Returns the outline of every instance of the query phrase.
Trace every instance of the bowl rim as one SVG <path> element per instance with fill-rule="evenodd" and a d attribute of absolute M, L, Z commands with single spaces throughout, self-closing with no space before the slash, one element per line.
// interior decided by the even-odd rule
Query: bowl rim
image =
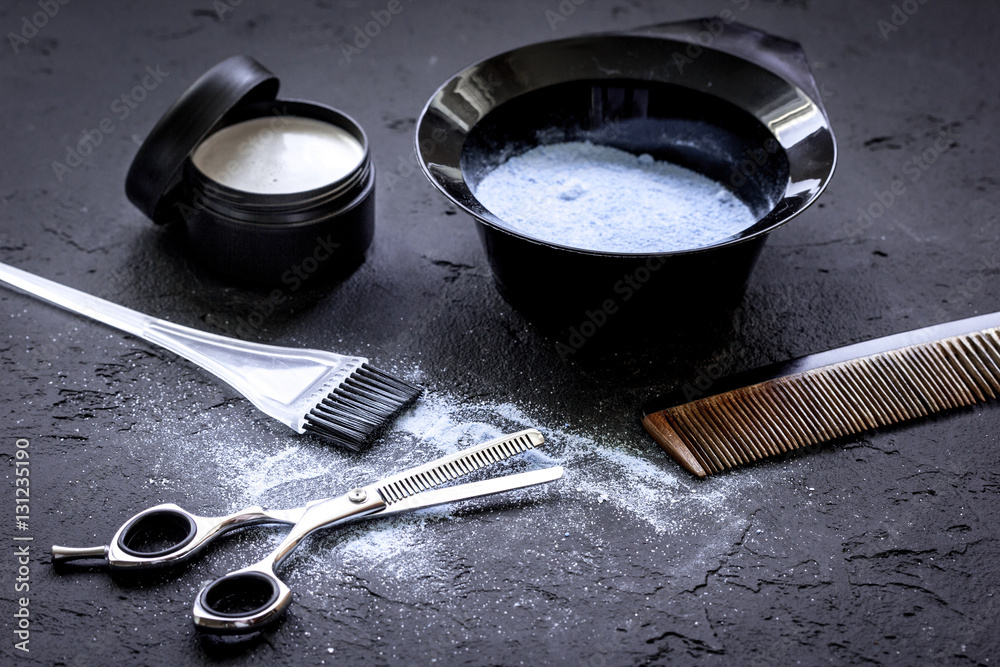
<path fill-rule="evenodd" d="M 457 198 L 430 168 L 430 162 L 421 147 L 421 132 L 432 110 L 432 106 L 448 87 L 462 77 L 490 62 L 509 57 L 527 49 L 607 38 L 621 38 L 668 43 L 683 48 L 690 44 L 682 40 L 645 33 L 643 27 L 628 30 L 589 33 L 551 40 L 536 41 L 500 51 L 470 63 L 447 78 L 428 98 L 417 119 L 414 130 L 414 147 L 419 167 L 429 181 L 454 204 L 474 218 L 476 223 L 536 245 L 598 257 L 637 259 L 686 255 L 706 252 L 751 241 L 767 234 L 797 217 L 814 203 L 830 184 L 838 162 L 837 142 L 822 100 L 774 69 L 736 54 L 704 45 L 704 50 L 737 59 L 768 73 L 808 100 L 823 119 L 822 128 L 829 137 L 830 161 L 817 188 L 804 200 L 795 204 L 792 210 L 784 214 L 775 222 L 750 233 L 743 231 L 712 244 L 688 249 L 634 252 L 610 251 L 577 247 L 537 238 L 515 229 L 482 206 L 495 220 L 490 219 Z M 751 229 L 791 200 L 786 185 L 786 192 L 765 215 L 759 217 L 756 223 L 747 229 Z M 456 168 L 471 198 L 478 201 L 465 179 L 460 164 L 448 167 Z M 593 80 L 589 78 L 567 79 L 559 83 Z"/>

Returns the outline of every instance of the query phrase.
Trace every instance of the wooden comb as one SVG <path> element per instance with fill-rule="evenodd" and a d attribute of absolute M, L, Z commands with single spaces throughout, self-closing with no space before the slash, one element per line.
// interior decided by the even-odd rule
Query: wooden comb
<path fill-rule="evenodd" d="M 1000 313 L 993 313 L 863 342 L 735 375 L 701 391 L 689 385 L 646 405 L 642 424 L 662 448 L 689 471 L 700 477 L 753 461 L 864 431 L 995 398 L 1000 392 Z"/>

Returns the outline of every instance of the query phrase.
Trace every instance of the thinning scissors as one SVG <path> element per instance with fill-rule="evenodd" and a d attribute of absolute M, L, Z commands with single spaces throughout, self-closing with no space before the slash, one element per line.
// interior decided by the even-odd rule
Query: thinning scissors
<path fill-rule="evenodd" d="M 222 534 L 240 527 L 266 522 L 292 524 L 292 528 L 277 548 L 257 563 L 222 576 L 206 585 L 196 598 L 193 610 L 194 625 L 205 631 L 222 634 L 237 634 L 257 631 L 278 620 L 292 600 L 291 589 L 276 576 L 276 569 L 308 535 L 318 530 L 369 517 L 382 516 L 532 486 L 556 480 L 564 473 L 558 466 L 442 488 L 432 488 L 542 444 L 544 440 L 540 432 L 532 428 L 476 445 L 335 497 L 313 501 L 302 507 L 286 510 L 267 510 L 256 506 L 224 517 L 201 517 L 172 504 L 158 505 L 136 514 L 117 531 L 109 546 L 86 548 L 52 547 L 53 562 L 102 557 L 112 569 L 137 569 L 163 566 L 187 560 Z"/>

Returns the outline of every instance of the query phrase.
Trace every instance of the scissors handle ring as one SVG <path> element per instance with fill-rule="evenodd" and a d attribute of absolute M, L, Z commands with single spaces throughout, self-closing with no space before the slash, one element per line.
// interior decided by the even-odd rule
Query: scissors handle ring
<path fill-rule="evenodd" d="M 304 538 L 318 530 L 365 517 L 385 508 L 386 504 L 373 485 L 343 495 L 310 504 L 279 545 L 259 562 L 216 579 L 204 587 L 197 597 L 192 613 L 195 624 L 199 629 L 218 634 L 238 634 L 258 631 L 276 621 L 286 610 L 292 599 L 291 589 L 275 575 L 275 571 Z"/>
<path fill-rule="evenodd" d="M 254 632 L 263 628 L 280 618 L 293 599 L 290 588 L 273 574 L 265 569 L 264 562 L 224 575 L 205 586 L 196 599 L 192 613 L 195 624 L 199 629 L 217 634 L 238 634 Z"/>
<path fill-rule="evenodd" d="M 199 531 L 194 516 L 179 507 L 159 506 L 145 511 L 131 518 L 116 534 L 115 545 L 126 554 L 139 558 L 152 559 L 170 555 L 180 551 L 194 539 Z"/>
<path fill-rule="evenodd" d="M 225 533 L 238 527 L 266 522 L 293 523 L 299 511 L 267 511 L 260 507 L 251 507 L 230 515 L 219 517 L 204 517 L 193 514 L 173 503 L 168 503 L 146 509 L 133 517 L 120 528 L 112 540 L 108 553 L 108 563 L 113 568 L 149 568 L 184 562 Z"/>

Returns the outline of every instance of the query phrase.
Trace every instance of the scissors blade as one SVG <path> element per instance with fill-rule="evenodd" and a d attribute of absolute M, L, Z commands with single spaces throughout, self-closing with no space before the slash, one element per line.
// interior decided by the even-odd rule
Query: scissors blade
<path fill-rule="evenodd" d="M 542 434 L 535 429 L 527 429 L 516 433 L 500 437 L 440 458 L 423 465 L 393 475 L 374 484 L 379 494 L 390 506 L 404 499 L 445 483 L 472 472 L 541 445 L 544 441 Z"/>
<path fill-rule="evenodd" d="M 401 500 L 372 516 L 381 516 L 428 507 L 441 504 L 490 495 L 507 491 L 538 485 L 556 480 L 563 476 L 564 469 L 558 466 L 491 479 L 468 483 L 450 487 L 425 491 Z"/>

